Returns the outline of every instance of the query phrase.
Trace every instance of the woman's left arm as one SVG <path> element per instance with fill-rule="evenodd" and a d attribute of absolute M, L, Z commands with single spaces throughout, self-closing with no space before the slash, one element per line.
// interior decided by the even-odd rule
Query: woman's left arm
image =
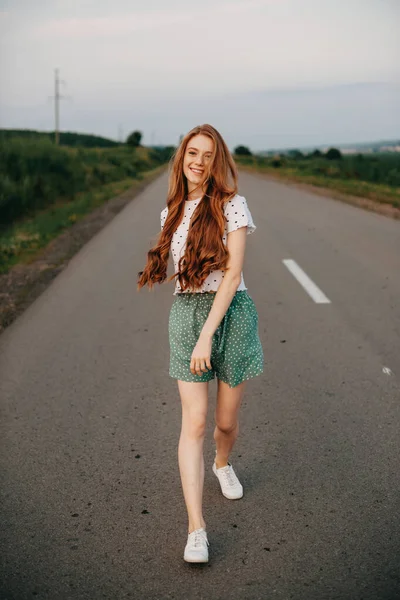
<path fill-rule="evenodd" d="M 209 314 L 204 324 L 200 335 L 192 354 L 190 368 L 192 374 L 200 375 L 208 369 L 212 369 L 210 359 L 211 355 L 212 339 L 214 334 L 226 313 L 241 281 L 241 275 L 243 267 L 247 234 L 247 227 L 241 227 L 227 234 L 227 248 L 229 252 L 229 257 L 226 270 L 222 281 L 217 291 Z"/>

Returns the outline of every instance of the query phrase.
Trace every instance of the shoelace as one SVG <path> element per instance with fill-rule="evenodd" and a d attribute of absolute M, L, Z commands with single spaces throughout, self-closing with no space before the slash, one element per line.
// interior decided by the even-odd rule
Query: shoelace
<path fill-rule="evenodd" d="M 236 479 L 234 474 L 230 466 L 224 468 L 221 472 L 227 482 L 229 486 L 235 486 L 236 484 Z"/>
<path fill-rule="evenodd" d="M 209 544 L 207 538 L 201 532 L 197 531 L 193 532 L 195 533 L 194 538 L 195 538 L 194 542 L 194 546 L 200 546 L 201 544 L 202 539 L 204 539 L 209 546 Z"/>

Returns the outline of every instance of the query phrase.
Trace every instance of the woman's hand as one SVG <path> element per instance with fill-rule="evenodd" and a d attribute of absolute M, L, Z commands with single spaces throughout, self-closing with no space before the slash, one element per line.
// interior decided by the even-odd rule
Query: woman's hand
<path fill-rule="evenodd" d="M 210 362 L 212 343 L 212 338 L 200 335 L 200 336 L 192 353 L 190 367 L 191 373 L 194 375 L 201 375 L 209 369 L 212 369 L 211 362 Z"/>

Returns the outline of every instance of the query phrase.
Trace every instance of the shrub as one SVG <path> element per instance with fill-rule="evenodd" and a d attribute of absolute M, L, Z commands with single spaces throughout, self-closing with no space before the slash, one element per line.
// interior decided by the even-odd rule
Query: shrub
<path fill-rule="evenodd" d="M 50 205 L 60 198 L 73 198 L 77 192 L 93 189 L 107 183 L 124 179 L 128 177 L 137 177 L 140 171 L 148 170 L 166 161 L 165 152 L 156 150 L 149 152 L 144 147 L 134 151 L 126 146 L 110 148 L 69 148 L 56 146 L 48 139 L 35 137 L 13 138 L 0 136 L 0 223 L 4 226 L 21 217 Z M 158 152 L 159 158 L 155 160 Z"/>
<path fill-rule="evenodd" d="M 326 152 L 325 157 L 329 160 L 341 159 L 342 157 L 341 151 L 336 148 L 331 148 Z"/>
<path fill-rule="evenodd" d="M 297 149 L 292 149 L 294 150 L 289 150 L 287 154 L 288 154 L 288 156 L 295 159 L 299 159 L 304 157 L 303 153 Z"/>
<path fill-rule="evenodd" d="M 133 147 L 137 147 L 141 145 L 140 144 L 142 138 L 142 134 L 141 132 L 136 130 L 131 133 L 127 138 L 126 142 L 129 146 Z"/>
<path fill-rule="evenodd" d="M 395 168 L 391 170 L 390 170 L 387 176 L 387 183 L 392 186 L 399 187 L 400 187 L 400 168 Z"/>
<path fill-rule="evenodd" d="M 234 154 L 238 155 L 239 156 L 252 156 L 252 153 L 248 147 L 242 145 L 238 145 L 234 150 Z"/>
<path fill-rule="evenodd" d="M 308 155 L 308 157 L 315 158 L 319 158 L 323 156 L 322 152 L 318 149 L 317 149 L 312 152 L 312 153 Z"/>

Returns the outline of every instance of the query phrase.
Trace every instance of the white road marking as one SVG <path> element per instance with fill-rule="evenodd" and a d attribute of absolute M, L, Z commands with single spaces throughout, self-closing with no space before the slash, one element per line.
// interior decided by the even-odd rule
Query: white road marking
<path fill-rule="evenodd" d="M 392 375 L 393 373 L 390 368 L 386 367 L 383 367 L 382 372 L 383 370 L 383 373 L 388 375 Z"/>
<path fill-rule="evenodd" d="M 332 303 L 318 287 L 299 266 L 294 260 L 290 259 L 283 259 L 283 263 L 302 286 L 312 299 L 317 303 Z"/>

